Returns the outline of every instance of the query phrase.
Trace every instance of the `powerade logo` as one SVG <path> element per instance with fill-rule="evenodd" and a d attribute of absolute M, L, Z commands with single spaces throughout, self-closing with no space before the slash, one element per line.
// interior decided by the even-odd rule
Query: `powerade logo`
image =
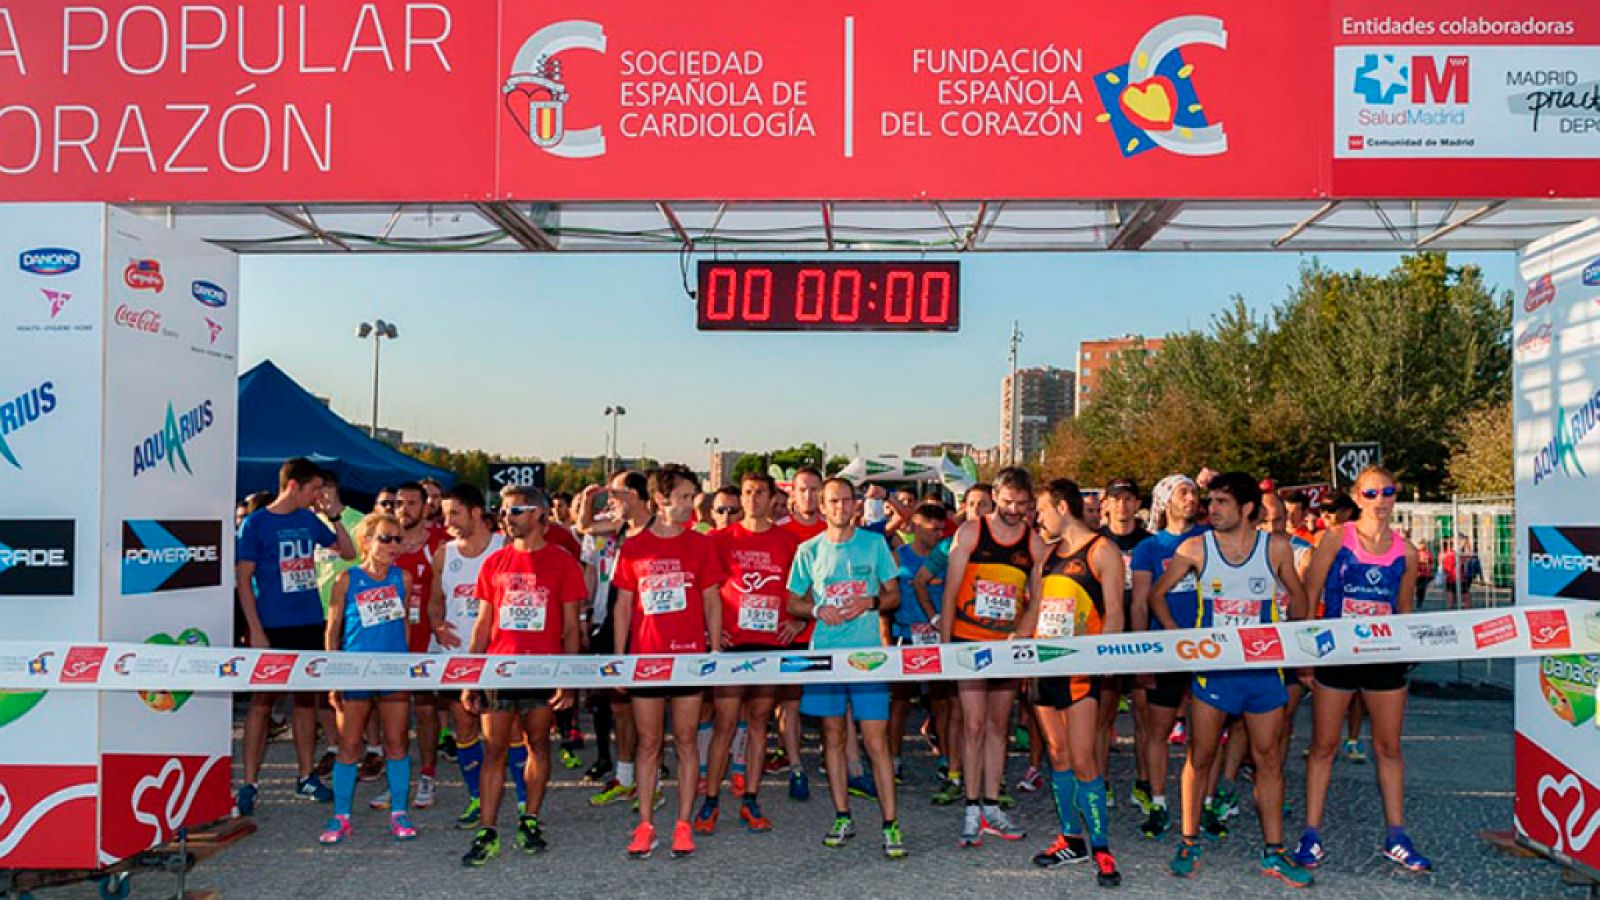
<path fill-rule="evenodd" d="M 1530 526 L 1528 533 L 1528 592 L 1540 596 L 1600 600 L 1600 528 L 1580 526 Z"/>
<path fill-rule="evenodd" d="M 1096 649 L 1096 656 L 1134 656 L 1160 654 L 1164 652 L 1164 645 L 1157 641 L 1146 641 L 1142 642 L 1100 644 Z"/>
<path fill-rule="evenodd" d="M 1557 407 L 1552 438 L 1533 456 L 1534 484 L 1539 485 L 1559 471 L 1570 478 L 1575 472 L 1578 477 L 1586 478 L 1587 474 L 1578 458 L 1577 447 L 1593 434 L 1600 423 L 1600 391 L 1597 391 L 1569 413 L 1567 407 Z"/>
<path fill-rule="evenodd" d="M 222 579 L 222 522 L 214 520 L 176 521 L 126 520 L 122 528 L 122 562 L 121 589 L 123 594 L 129 596 L 192 588 L 220 586 Z"/>
<path fill-rule="evenodd" d="M 75 523 L 70 520 L 0 519 L 0 596 L 70 596 L 73 592 Z"/>
<path fill-rule="evenodd" d="M 226 306 L 228 301 L 228 294 L 226 290 L 217 284 L 203 280 L 195 280 L 191 286 L 191 292 L 194 299 L 203 305 L 211 308 L 218 309 Z"/>
<path fill-rule="evenodd" d="M 133 477 L 154 469 L 164 460 L 169 471 L 176 471 L 180 465 L 186 473 L 192 475 L 193 471 L 187 458 L 186 445 L 213 424 L 213 401 L 207 400 L 178 416 L 169 401 L 164 427 L 133 448 Z"/>
<path fill-rule="evenodd" d="M 1600 286 L 1600 257 L 1587 263 L 1582 271 L 1581 280 L 1582 284 L 1586 286 Z"/>
<path fill-rule="evenodd" d="M 789 673 L 832 671 L 833 667 L 833 658 L 826 656 L 785 656 L 780 659 L 780 672 Z"/>
<path fill-rule="evenodd" d="M 36 386 L 23 392 L 15 397 L 0 403 L 0 457 L 17 469 L 23 468 L 8 442 L 8 438 L 54 412 L 58 405 L 53 382 L 44 381 Z"/>
<path fill-rule="evenodd" d="M 55 276 L 69 273 L 78 270 L 81 264 L 81 256 L 77 251 L 65 248 L 38 248 L 21 252 L 19 259 L 19 267 L 22 271 L 39 276 Z"/>

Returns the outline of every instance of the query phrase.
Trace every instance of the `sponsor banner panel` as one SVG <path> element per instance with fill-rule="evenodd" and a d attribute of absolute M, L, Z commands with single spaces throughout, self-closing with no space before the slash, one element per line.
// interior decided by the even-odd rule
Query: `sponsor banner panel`
<path fill-rule="evenodd" d="M 53 869 L 92 868 L 98 865 L 94 844 L 96 825 L 97 768 L 93 765 L 19 765 L 8 762 L 0 765 L 0 845 L 0 868 Z"/>
<path fill-rule="evenodd" d="M 228 817 L 233 805 L 230 784 L 231 761 L 228 755 L 177 755 L 107 754 L 102 761 L 103 795 L 100 858 L 104 864 L 123 859 L 173 839 L 178 828 L 200 825 Z"/>
<path fill-rule="evenodd" d="M 1582 775 L 1539 743 L 1519 732 L 1515 737 L 1516 765 L 1514 818 L 1518 834 L 1547 852 L 1593 870 L 1600 870 L 1600 784 Z"/>
<path fill-rule="evenodd" d="M 646 684 L 701 685 L 1039 677 L 1254 668 L 1296 668 L 1370 662 L 1422 662 L 1474 657 L 1550 656 L 1557 659 L 1600 652 L 1600 604 L 1578 602 L 1559 606 L 1425 613 L 1378 618 L 1304 621 L 1239 628 L 1204 629 L 1049 640 L 825 650 L 790 648 L 761 653 L 599 657 L 333 653 L 213 647 L 191 640 L 76 646 L 66 644 L 0 643 L 0 690 L 36 686 L 62 690 L 142 692 L 141 702 L 155 712 L 181 710 L 202 692 L 371 689 L 396 690 L 553 687 L 600 688 Z M 39 657 L 91 656 L 103 662 L 69 680 L 57 669 L 29 673 L 27 661 Z"/>

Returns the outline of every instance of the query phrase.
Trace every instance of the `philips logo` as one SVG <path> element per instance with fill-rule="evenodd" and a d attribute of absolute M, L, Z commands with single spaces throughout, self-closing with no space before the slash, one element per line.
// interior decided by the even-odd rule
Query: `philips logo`
<path fill-rule="evenodd" d="M 1163 643 L 1147 641 L 1135 643 L 1120 643 L 1102 644 L 1096 648 L 1096 656 L 1132 656 L 1164 653 Z"/>
<path fill-rule="evenodd" d="M 191 286 L 191 292 L 194 299 L 203 305 L 213 309 L 225 307 L 228 301 L 228 294 L 226 290 L 217 284 L 203 280 L 195 280 Z"/>
<path fill-rule="evenodd" d="M 39 248 L 22 252 L 19 257 L 19 267 L 22 271 L 39 276 L 53 276 L 65 274 L 78 270 L 81 264 L 81 256 L 77 251 L 64 248 Z"/>

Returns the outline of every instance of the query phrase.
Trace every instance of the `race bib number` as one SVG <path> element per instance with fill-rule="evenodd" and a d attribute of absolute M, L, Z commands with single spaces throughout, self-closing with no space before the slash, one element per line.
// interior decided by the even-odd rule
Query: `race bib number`
<path fill-rule="evenodd" d="M 1392 614 L 1392 608 L 1390 604 L 1382 601 L 1378 601 L 1346 597 L 1343 601 L 1342 608 L 1344 617 L 1361 618 L 1387 616 Z"/>
<path fill-rule="evenodd" d="M 932 624 L 920 623 L 911 625 L 911 635 L 913 644 L 920 645 L 936 644 L 940 642 L 940 633 L 938 628 Z"/>
<path fill-rule="evenodd" d="M 402 620 L 405 616 L 406 612 L 398 593 L 392 585 L 384 585 L 356 593 L 355 599 L 360 621 L 364 628 L 373 628 L 389 622 Z"/>
<path fill-rule="evenodd" d="M 545 630 L 548 604 L 548 593 L 542 590 L 512 591 L 506 593 L 499 608 L 498 623 L 499 628 L 504 631 L 536 632 Z"/>
<path fill-rule="evenodd" d="M 1235 599 L 1219 597 L 1212 599 L 1213 625 L 1219 627 L 1237 627 L 1261 623 L 1262 605 L 1263 601 L 1256 599 Z"/>
<path fill-rule="evenodd" d="M 643 577 L 640 581 L 640 601 L 645 615 L 657 615 L 681 612 L 687 608 L 687 581 L 685 573 L 676 572 Z"/>
<path fill-rule="evenodd" d="M 979 578 L 974 580 L 974 612 L 977 618 L 997 620 L 1009 622 L 1015 620 L 1017 610 L 1018 586 Z"/>
<path fill-rule="evenodd" d="M 779 623 L 780 597 L 751 594 L 742 594 L 738 613 L 738 628 L 745 631 L 768 633 L 776 633 Z"/>
<path fill-rule="evenodd" d="M 315 562 L 313 557 L 281 559 L 279 563 L 281 592 L 286 595 L 317 589 Z"/>
<path fill-rule="evenodd" d="M 1039 618 L 1036 630 L 1036 638 L 1057 638 L 1070 637 L 1075 634 L 1076 610 L 1076 599 L 1071 597 L 1044 597 L 1041 604 Z"/>
<path fill-rule="evenodd" d="M 858 597 L 863 597 L 867 595 L 867 584 L 864 580 L 854 579 L 829 582 L 825 586 L 821 605 L 841 606 L 852 599 Z"/>
<path fill-rule="evenodd" d="M 452 597 L 450 598 L 447 618 L 456 619 L 476 619 L 479 611 L 479 600 L 475 593 L 475 586 L 470 584 L 461 584 L 455 586 Z"/>

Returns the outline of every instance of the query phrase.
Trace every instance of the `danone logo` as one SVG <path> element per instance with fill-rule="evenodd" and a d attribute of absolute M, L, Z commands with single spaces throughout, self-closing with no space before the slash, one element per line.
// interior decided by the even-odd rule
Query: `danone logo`
<path fill-rule="evenodd" d="M 1582 271 L 1581 280 L 1583 285 L 1588 286 L 1600 286 L 1600 257 L 1587 263 Z"/>
<path fill-rule="evenodd" d="M 1600 390 L 1596 392 L 1569 413 L 1566 407 L 1556 407 L 1556 419 L 1551 439 L 1533 456 L 1534 484 L 1539 485 L 1558 471 L 1567 476 L 1588 477 L 1577 456 L 1577 447 L 1593 434 L 1600 423 Z"/>
<path fill-rule="evenodd" d="M 51 276 L 66 274 L 78 270 L 81 264 L 81 256 L 77 251 L 65 248 L 38 248 L 21 252 L 19 259 L 19 268 L 23 271 L 34 275 Z"/>
<path fill-rule="evenodd" d="M 8 441 L 10 437 L 55 411 L 57 402 L 53 381 L 45 381 L 0 404 L 0 457 L 13 467 L 19 469 L 23 468 Z"/>
<path fill-rule="evenodd" d="M 1221 18 L 1193 15 L 1164 20 L 1147 31 L 1131 49 L 1127 62 L 1096 74 L 1094 83 L 1104 111 L 1095 120 L 1109 125 L 1124 159 L 1157 148 L 1182 156 L 1210 156 L 1225 153 L 1228 146 L 1223 124 L 1209 120 L 1192 78 L 1195 66 L 1184 59 L 1182 48 L 1197 44 L 1226 49 L 1228 35 Z"/>
<path fill-rule="evenodd" d="M 172 402 L 168 404 L 164 427 L 133 448 L 133 476 L 136 477 L 155 468 L 164 461 L 170 471 L 176 471 L 180 465 L 185 472 L 192 475 L 193 471 L 187 458 L 186 445 L 210 427 L 213 422 L 213 401 L 207 400 L 184 412 L 181 416 L 176 414 Z"/>
<path fill-rule="evenodd" d="M 203 305 L 212 308 L 221 308 L 226 306 L 228 299 L 228 294 L 226 290 L 217 284 L 203 280 L 194 280 L 191 286 L 191 291 L 193 298 Z"/>

